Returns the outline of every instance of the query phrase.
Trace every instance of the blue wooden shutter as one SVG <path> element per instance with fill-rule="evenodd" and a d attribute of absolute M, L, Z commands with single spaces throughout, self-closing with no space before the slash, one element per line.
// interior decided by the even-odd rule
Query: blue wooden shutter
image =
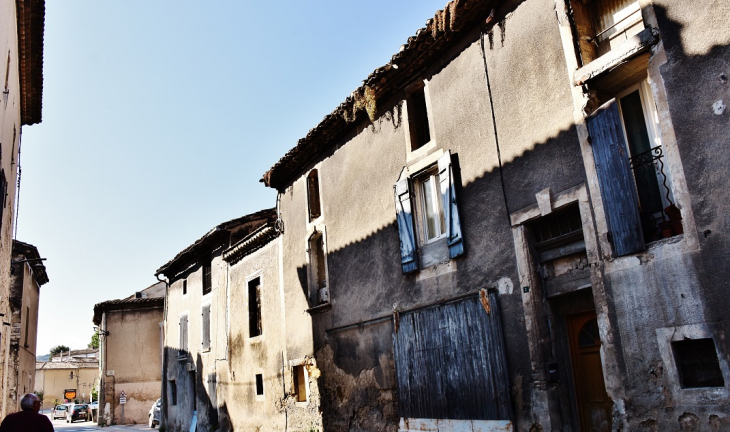
<path fill-rule="evenodd" d="M 411 207 L 411 198 L 408 179 L 401 179 L 394 186 L 395 201 L 397 216 L 397 221 L 400 237 L 400 248 L 403 273 L 407 273 L 417 270 L 418 264 L 416 254 L 416 248 L 413 217 Z"/>
<path fill-rule="evenodd" d="M 615 256 L 621 256 L 644 250 L 645 246 L 643 236 L 637 195 L 629 160 L 628 150 L 623 133 L 617 102 L 613 99 L 597 109 L 597 112 L 587 119 L 587 125 L 592 145 L 596 168 L 609 230 L 609 237 L 613 245 Z"/>
<path fill-rule="evenodd" d="M 464 253 L 464 247 L 457 204 L 455 187 L 451 165 L 451 154 L 448 152 L 439 158 L 438 162 L 438 166 L 443 209 L 447 234 L 447 242 L 449 249 L 450 258 L 454 258 Z"/>

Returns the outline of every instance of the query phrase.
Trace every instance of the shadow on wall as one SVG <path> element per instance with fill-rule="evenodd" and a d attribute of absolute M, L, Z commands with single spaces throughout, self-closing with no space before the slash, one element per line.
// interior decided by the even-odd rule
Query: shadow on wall
<path fill-rule="evenodd" d="M 429 291 L 428 283 L 417 282 L 415 274 L 402 276 L 399 249 L 399 234 L 395 221 L 340 248 L 327 253 L 332 310 L 312 317 L 316 360 L 324 372 L 320 379 L 324 430 L 366 430 L 376 418 L 384 428 L 398 428 L 397 396 L 389 378 L 395 375 L 392 347 L 392 327 L 385 323 L 358 326 L 346 332 L 355 334 L 351 337 L 339 338 L 325 332 L 329 328 L 389 315 L 395 303 L 403 308 L 441 296 L 454 296 L 484 287 L 494 287 L 497 280 L 506 275 L 516 282 L 515 251 L 507 214 L 535 203 L 535 194 L 547 187 L 554 193 L 587 181 L 575 126 L 571 126 L 503 165 L 501 172 L 496 168 L 463 185 L 459 176 L 459 166 L 469 162 L 453 155 L 458 200 L 466 251 L 465 257 L 457 258 L 459 271 L 453 278 L 454 293 Z M 711 109 L 717 95 L 725 95 L 725 104 L 730 103 L 730 50 L 727 45 L 712 47 L 706 55 L 685 55 L 680 38 L 682 25 L 668 19 L 664 7 L 654 6 L 662 34 L 669 61 L 661 68 L 665 79 L 671 115 L 686 175 L 694 202 L 699 231 L 721 224 L 723 232 L 703 238 L 712 247 L 701 250 L 717 272 L 702 272 L 705 287 L 724 286 L 730 272 L 720 261 L 723 255 L 713 255 L 713 251 L 730 249 L 726 234 L 730 229 L 730 219 L 723 216 L 730 208 L 727 172 L 730 165 L 730 152 L 725 151 L 726 138 L 730 133 L 729 110 L 720 116 Z M 523 325 L 518 318 L 523 315 L 520 294 L 500 295 L 510 376 L 530 377 L 529 351 Z M 517 417 L 529 418 L 531 380 L 524 378 L 513 384 L 513 411 Z M 730 308 L 730 297 L 716 296 L 703 304 L 712 306 L 705 316 L 712 317 Z M 308 298 L 307 265 L 296 268 L 303 295 Z M 481 143 L 487 151 L 493 152 L 495 144 L 492 137 Z M 705 97 L 683 97 L 688 91 Z M 725 344 L 717 347 L 721 353 L 729 352 Z M 699 137 L 704 145 L 700 148 L 694 146 Z M 697 124 L 714 126 L 698 130 Z M 703 295 L 714 296 L 706 288 Z"/>
<path fill-rule="evenodd" d="M 163 406 L 166 428 L 170 430 L 189 430 L 193 412 L 197 410 L 197 422 L 198 430 L 217 430 L 219 426 L 219 415 L 216 402 L 215 388 L 217 384 L 214 376 L 208 375 L 203 376 L 203 361 L 200 353 L 196 354 L 195 361 L 190 361 L 193 357 L 189 351 L 182 351 L 177 348 L 165 347 L 165 359 L 167 368 L 164 375 Z M 207 364 L 210 370 L 214 365 Z"/>

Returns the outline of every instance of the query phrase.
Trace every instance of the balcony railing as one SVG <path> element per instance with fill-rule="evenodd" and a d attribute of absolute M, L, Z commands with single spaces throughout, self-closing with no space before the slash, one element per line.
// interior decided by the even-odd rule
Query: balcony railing
<path fill-rule="evenodd" d="M 650 242 L 682 233 L 681 216 L 679 211 L 673 202 L 670 188 L 668 184 L 668 178 L 665 172 L 665 166 L 663 150 L 661 146 L 657 146 L 647 151 L 638 154 L 630 158 L 630 165 L 633 171 L 638 195 L 645 242 Z"/>

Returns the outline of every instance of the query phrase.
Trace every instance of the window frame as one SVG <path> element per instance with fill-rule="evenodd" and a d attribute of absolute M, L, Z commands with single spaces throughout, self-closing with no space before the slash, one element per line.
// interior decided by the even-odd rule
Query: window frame
<path fill-rule="evenodd" d="M 212 273 L 213 263 L 213 257 L 209 256 L 204 258 L 201 266 L 201 293 L 204 298 L 212 293 L 213 285 L 212 281 L 213 279 Z"/>
<path fill-rule="evenodd" d="M 627 151 L 631 160 L 635 155 L 631 151 L 621 100 L 635 91 L 638 91 L 645 125 L 647 130 L 649 140 L 652 148 L 661 147 L 663 151 L 665 147 L 661 137 L 661 132 L 659 128 L 658 112 L 646 78 L 616 93 L 615 97 L 620 116 L 621 126 L 624 136 Z M 664 173 L 670 197 L 675 203 L 671 173 L 668 166 Z M 666 208 L 670 203 L 666 200 L 666 195 L 659 190 L 663 208 Z M 662 181 L 657 174 L 657 181 L 661 187 Z"/>
<path fill-rule="evenodd" d="M 248 332 L 247 339 L 252 342 L 258 341 L 262 339 L 264 335 L 263 330 L 263 281 L 262 272 L 259 271 L 246 278 L 246 312 Z M 252 335 L 251 319 L 251 283 L 258 280 L 258 287 L 257 291 L 258 299 L 258 321 L 260 324 L 259 334 Z"/>
<path fill-rule="evenodd" d="M 323 305 L 330 304 L 331 285 L 331 281 L 329 277 L 328 260 L 328 252 L 326 231 L 326 227 L 322 224 L 316 224 L 309 230 L 305 239 L 305 249 L 307 268 L 308 298 L 308 302 L 311 308 Z M 322 247 L 324 269 L 323 269 L 325 285 L 320 288 L 319 273 L 319 265 L 317 262 L 316 253 L 312 243 L 317 240 L 313 238 L 317 236 L 321 239 Z M 325 294 L 327 301 L 319 302 L 320 290 L 327 290 Z"/>
<path fill-rule="evenodd" d="M 309 379 L 310 375 L 307 369 L 307 358 L 301 358 L 299 359 L 289 360 L 289 365 L 291 374 L 291 378 L 290 382 L 291 386 L 291 393 L 295 400 L 295 405 L 301 407 L 307 406 L 310 401 L 311 392 Z M 297 379 L 295 375 L 298 368 L 302 368 L 305 382 L 302 386 L 304 390 L 304 400 L 299 400 L 298 397 L 301 396 L 299 386 L 297 386 Z"/>
<path fill-rule="evenodd" d="M 177 400 L 177 384 L 175 379 L 171 379 L 169 380 L 168 381 L 169 385 L 170 397 L 170 405 L 172 406 L 176 406 L 178 401 Z"/>
<path fill-rule="evenodd" d="M 322 200 L 321 187 L 319 179 L 319 167 L 312 168 L 305 178 L 305 184 L 307 196 L 307 222 L 312 223 L 322 218 L 323 211 L 322 210 Z M 312 188 L 310 184 L 311 178 L 316 178 L 316 203 L 318 207 L 318 214 L 315 216 L 312 210 L 313 199 Z"/>
<path fill-rule="evenodd" d="M 436 132 L 432 115 L 433 109 L 430 97 L 429 84 L 429 80 L 423 79 L 415 82 L 406 88 L 404 101 L 405 109 L 403 109 L 403 116 L 407 127 L 404 130 L 406 149 L 406 154 L 409 161 L 417 159 L 427 155 L 437 148 Z M 413 149 L 412 125 L 415 119 L 410 111 L 409 105 L 412 95 L 417 92 L 423 92 L 425 111 L 425 125 L 428 129 L 429 135 L 429 140 L 423 143 L 417 148 Z"/>
<path fill-rule="evenodd" d="M 447 230 L 440 186 L 440 180 L 437 164 L 434 164 L 421 171 L 411 176 L 410 180 L 413 188 L 416 207 L 413 211 L 416 215 L 415 220 L 419 235 L 418 244 L 420 246 L 431 244 L 439 241 L 445 238 L 449 234 Z M 431 181 L 430 188 L 435 198 L 435 214 L 439 223 L 435 227 L 439 233 L 435 237 L 429 238 L 428 219 L 428 214 L 425 193 L 426 193 L 424 184 L 429 180 Z"/>

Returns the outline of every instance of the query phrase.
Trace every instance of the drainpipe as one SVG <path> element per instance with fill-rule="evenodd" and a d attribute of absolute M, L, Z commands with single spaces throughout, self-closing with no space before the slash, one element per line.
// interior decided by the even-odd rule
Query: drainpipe
<path fill-rule="evenodd" d="M 168 306 L 169 284 L 167 278 L 161 279 L 159 274 L 155 274 L 158 281 L 165 283 L 165 294 L 164 299 L 162 329 L 161 339 L 162 361 L 161 391 L 162 407 L 160 414 L 160 428 L 166 428 L 166 422 L 168 411 L 168 405 L 166 387 L 167 389 L 167 367 L 168 351 L 165 347 L 167 324 Z"/>

